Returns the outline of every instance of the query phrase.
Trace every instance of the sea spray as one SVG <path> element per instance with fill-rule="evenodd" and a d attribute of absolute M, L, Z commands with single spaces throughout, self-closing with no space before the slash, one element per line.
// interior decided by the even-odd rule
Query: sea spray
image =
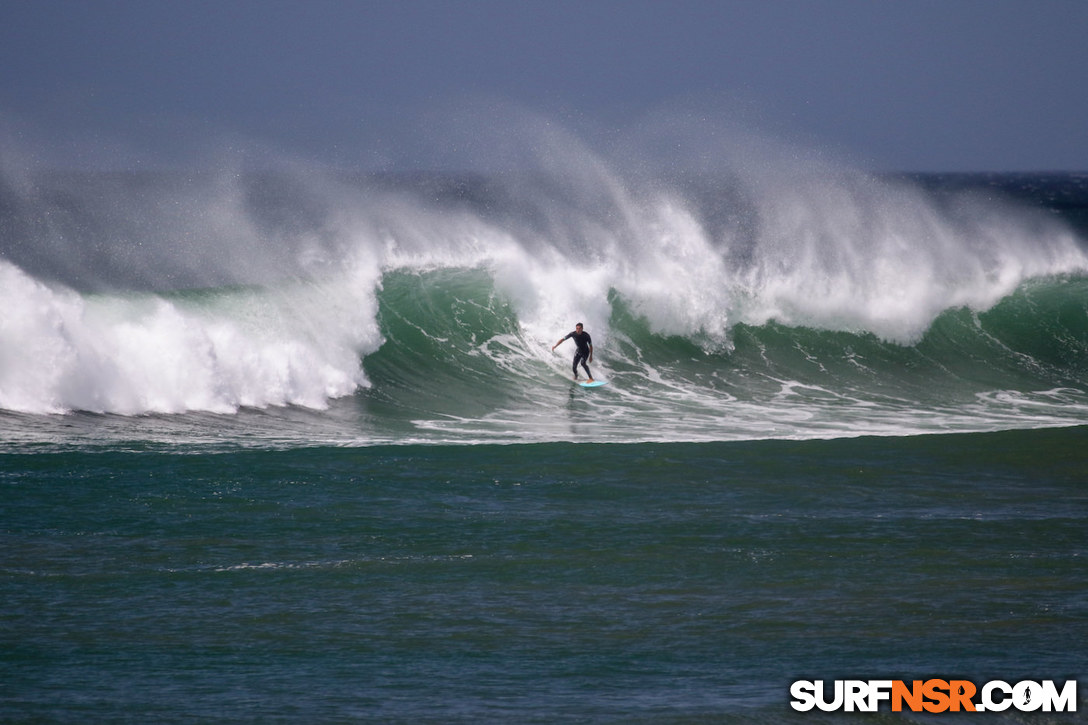
<path fill-rule="evenodd" d="M 738 317 L 746 323 L 759 325 L 773 319 L 784 324 L 871 333 L 902 344 L 916 343 L 940 313 L 957 307 L 987 310 L 1029 278 L 1088 270 L 1088 257 L 1067 226 L 1036 211 L 964 195 L 938 202 L 912 185 L 853 171 L 825 171 L 817 176 L 805 170 L 754 184 L 751 194 L 754 222 L 746 262 L 733 271 L 738 288 L 744 290 L 746 302 Z"/>
<path fill-rule="evenodd" d="M 488 398 L 497 422 L 526 417 L 523 398 L 482 393 L 482 381 L 499 375 L 516 382 L 526 399 L 544 393 L 541 381 L 564 377 L 568 360 L 549 351 L 555 339 L 581 320 L 593 334 L 604 374 L 630 377 L 630 386 L 612 386 L 610 418 L 669 415 L 660 402 L 682 403 L 689 421 L 712 429 L 724 414 L 738 422 L 741 438 L 772 418 L 783 422 L 773 430 L 797 430 L 798 420 L 822 419 L 825 431 L 874 430 L 872 409 L 843 416 L 844 406 L 886 405 L 887 379 L 899 381 L 884 418 L 889 431 L 912 428 L 903 411 L 928 394 L 906 371 L 938 359 L 935 376 L 958 367 L 949 360 L 989 331 L 957 327 L 958 342 L 927 353 L 935 323 L 966 309 L 978 317 L 1034 280 L 1075 279 L 1088 268 L 1081 243 L 1060 217 L 975 193 L 936 194 L 908 180 L 882 177 L 817 160 L 768 153 L 693 175 L 636 171 L 553 129 L 497 174 L 375 176 L 304 167 L 210 173 L 51 173 L 4 182 L 0 408 L 36 412 L 177 413 L 295 405 L 318 409 L 367 387 L 394 381 L 410 400 L 418 420 L 464 417 L 466 401 Z M 1019 375 L 999 381 L 947 378 L 957 401 L 1023 384 Z M 421 332 L 441 371 L 388 332 L 401 322 Z M 1079 376 L 1047 370 L 1032 385 L 1065 386 Z M 548 425 L 535 418 L 524 429 L 551 438 Z M 434 304 L 404 306 L 404 290 Z M 447 389 L 431 400 L 425 392 L 438 378 Z"/>

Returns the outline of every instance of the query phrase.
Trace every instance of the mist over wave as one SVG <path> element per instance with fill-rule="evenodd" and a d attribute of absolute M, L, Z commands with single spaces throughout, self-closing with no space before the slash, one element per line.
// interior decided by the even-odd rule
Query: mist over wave
<path fill-rule="evenodd" d="M 684 410 L 693 422 L 718 437 L 721 416 L 750 420 L 735 435 L 791 435 L 812 419 L 810 408 L 790 408 L 799 390 L 853 403 L 848 422 L 826 423 L 827 435 L 880 429 L 873 407 L 897 411 L 891 431 L 920 394 L 895 367 L 918 365 L 935 339 L 958 324 L 971 328 L 969 347 L 995 337 L 978 315 L 1033 295 L 1024 285 L 1040 281 L 1084 315 L 1079 278 L 1088 268 L 1084 245 L 1067 222 L 1045 209 L 1014 202 L 990 189 L 934 190 L 911 180 L 870 174 L 815 159 L 752 151 L 708 166 L 648 172 L 629 153 L 612 161 L 559 129 L 521 129 L 516 160 L 480 174 L 355 174 L 303 165 L 211 172 L 27 172 L 5 166 L 0 193 L 0 409 L 40 414 L 78 410 L 122 414 L 218 412 L 289 405 L 320 409 L 359 390 L 410 420 L 417 430 L 482 427 L 536 431 L 543 438 L 566 437 L 528 412 L 570 363 L 548 348 L 578 320 L 592 330 L 602 372 L 616 377 L 609 417 L 639 411 L 645 429 L 657 417 Z M 1082 384 L 1079 364 L 1050 360 L 1033 380 L 996 380 L 1029 395 Z M 529 392 L 497 396 L 481 381 L 504 376 Z M 1084 330 L 1065 327 L 1065 360 L 1085 347 Z M 865 383 L 827 371 L 864 369 L 887 357 Z M 786 363 L 799 350 L 815 372 Z M 906 386 L 877 394 L 882 377 Z M 1065 407 L 1080 416 L 1080 398 Z M 981 383 L 969 395 L 991 392 Z"/>

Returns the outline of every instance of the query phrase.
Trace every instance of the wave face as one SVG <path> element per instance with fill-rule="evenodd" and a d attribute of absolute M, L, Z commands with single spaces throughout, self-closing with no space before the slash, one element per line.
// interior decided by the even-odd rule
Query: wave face
<path fill-rule="evenodd" d="M 8 429 L 52 431 L 98 414 L 94 430 L 117 429 L 125 436 L 176 436 L 338 441 L 359 444 L 396 441 L 719 440 L 886 435 L 1081 424 L 1088 418 L 1088 258 L 1079 231 L 1088 193 L 1086 177 L 881 177 L 836 168 L 781 165 L 752 171 L 652 178 L 615 171 L 597 158 L 523 174 L 367 177 L 309 170 L 215 175 L 128 173 L 5 175 L 0 190 L 0 408 Z M 572 344 L 549 350 L 579 320 L 594 335 L 594 373 L 611 384 L 586 392 L 568 382 Z"/>

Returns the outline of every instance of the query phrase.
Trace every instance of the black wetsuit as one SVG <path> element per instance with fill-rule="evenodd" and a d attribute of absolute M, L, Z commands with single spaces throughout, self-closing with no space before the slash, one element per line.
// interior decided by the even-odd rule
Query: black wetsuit
<path fill-rule="evenodd" d="M 589 333 L 585 331 L 579 332 L 576 330 L 565 336 L 562 340 L 573 339 L 576 345 L 576 352 L 574 356 L 572 368 L 575 377 L 577 377 L 577 370 L 580 362 L 589 378 L 593 378 L 587 364 L 590 354 L 590 347 L 592 343 L 591 337 Z"/>

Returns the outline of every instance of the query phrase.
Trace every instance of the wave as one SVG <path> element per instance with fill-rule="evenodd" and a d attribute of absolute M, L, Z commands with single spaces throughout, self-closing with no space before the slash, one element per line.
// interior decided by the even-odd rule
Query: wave
<path fill-rule="evenodd" d="M 277 290 L 223 289 L 203 293 L 139 294 L 81 294 L 38 281 L 11 264 L 0 262 L 0 284 L 5 312 L 0 329 L 0 409 L 50 414 L 75 410 L 133 415 L 152 412 L 175 413 L 194 411 L 232 412 L 243 406 L 294 405 L 323 408 L 330 398 L 348 395 L 366 382 L 359 365 L 360 355 L 377 345 L 372 292 L 358 293 L 359 287 L 349 281 L 294 286 Z"/>
<path fill-rule="evenodd" d="M 577 439 L 585 435 L 597 440 L 718 440 L 893 435 L 1083 424 L 1088 411 L 1088 277 L 1076 275 L 1031 279 L 986 312 L 954 307 L 941 313 L 917 342 L 906 344 L 881 338 L 874 333 L 789 326 L 773 321 L 758 325 L 736 323 L 726 345 L 704 335 L 662 332 L 615 289 L 610 292 L 608 324 L 594 337 L 597 353 L 593 373 L 612 382 L 600 395 L 584 395 L 568 383 L 571 349 L 550 353 L 551 341 L 528 334 L 514 307 L 483 270 L 443 270 L 389 274 L 378 302 L 386 344 L 363 361 L 373 387 L 366 399 L 380 402 L 382 414 L 409 421 L 436 440 Z"/>
<path fill-rule="evenodd" d="M 126 415 L 224 413 L 289 406 L 325 411 L 343 399 L 356 401 L 351 436 L 376 440 L 410 432 L 421 439 L 561 439 L 573 436 L 569 401 L 552 406 L 570 361 L 549 347 L 578 320 L 593 333 L 599 373 L 614 383 L 584 405 L 595 417 L 591 435 L 605 440 L 788 437 L 1073 424 L 1084 419 L 1088 256 L 1073 226 L 1053 210 L 995 197 L 991 186 L 938 190 L 915 179 L 881 177 L 843 169 L 779 167 L 712 176 L 625 177 L 600 161 L 524 175 L 377 177 L 314 172 L 217 175 L 53 174 L 30 180 L 7 175 L 0 191 L 0 409 L 38 415 L 82 411 Z"/>

